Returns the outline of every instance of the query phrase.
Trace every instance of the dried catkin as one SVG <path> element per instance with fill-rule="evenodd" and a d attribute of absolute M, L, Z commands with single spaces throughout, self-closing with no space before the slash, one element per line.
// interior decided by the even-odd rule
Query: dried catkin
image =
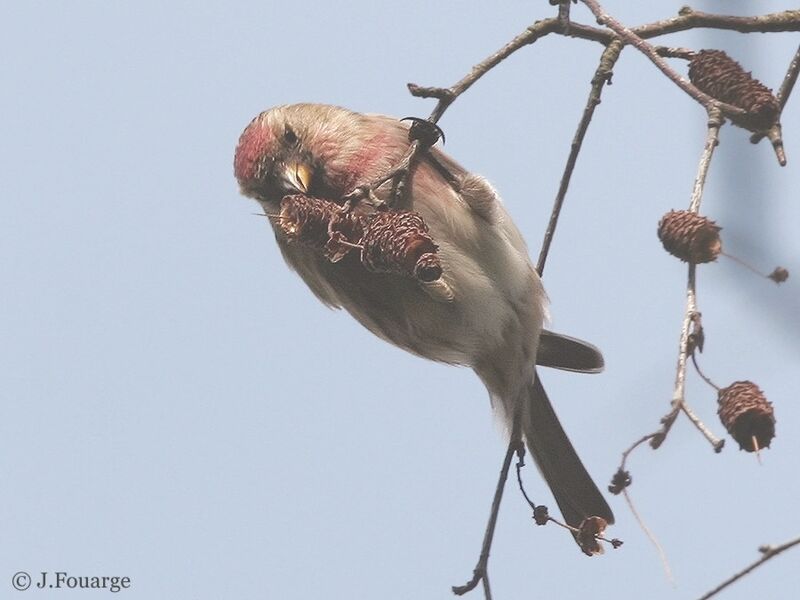
<path fill-rule="evenodd" d="M 778 122 L 780 111 L 779 104 L 772 91 L 744 70 L 739 63 L 720 50 L 701 50 L 696 53 L 689 63 L 689 78 L 697 88 L 716 99 L 746 110 L 749 114 L 740 116 L 730 116 L 731 120 L 739 126 L 755 132 L 766 131 Z"/>

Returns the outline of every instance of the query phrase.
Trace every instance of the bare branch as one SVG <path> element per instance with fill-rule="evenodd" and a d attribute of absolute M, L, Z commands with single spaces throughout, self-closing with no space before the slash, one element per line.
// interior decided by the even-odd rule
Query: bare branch
<path fill-rule="evenodd" d="M 690 263 L 688 268 L 685 317 L 682 324 L 674 390 L 671 410 L 662 420 L 662 428 L 651 440 L 651 447 L 657 448 L 662 444 L 680 411 L 684 412 L 712 445 L 718 453 L 725 442 L 713 435 L 688 406 L 685 401 L 685 382 L 687 362 L 690 354 L 690 336 L 693 324 L 698 313 L 696 297 L 696 264 Z M 723 121 L 719 109 L 712 108 L 709 112 L 707 135 L 703 152 L 700 159 L 691 197 L 689 210 L 695 213 L 699 211 L 707 175 L 714 150 L 719 142 L 719 131 Z"/>
<path fill-rule="evenodd" d="M 782 109 L 786 104 L 798 78 L 798 74 L 800 71 L 800 48 L 799 46 L 788 68 L 781 86 L 776 96 L 782 111 Z"/>
<path fill-rule="evenodd" d="M 464 585 L 451 587 L 455 595 L 463 595 L 472 590 L 482 581 L 486 600 L 491 600 L 491 594 L 488 579 L 488 561 L 503 493 L 512 460 L 522 443 L 520 439 L 519 427 L 514 426 L 503 463 L 495 492 L 479 559 L 473 572 L 473 577 Z"/>
<path fill-rule="evenodd" d="M 479 79 L 516 51 L 551 33 L 593 41 L 608 45 L 619 36 L 627 43 L 634 45 L 633 38 L 626 38 L 615 31 L 611 32 L 571 21 L 568 4 L 560 4 L 559 16 L 538 21 L 530 26 L 497 51 L 474 66 L 466 76 L 448 88 L 422 86 L 410 82 L 407 87 L 412 95 L 424 98 L 435 98 L 439 101 L 428 119 L 436 123 L 452 103 Z M 760 16 L 746 17 L 710 14 L 683 7 L 677 17 L 659 21 L 631 29 L 623 28 L 640 41 L 646 39 L 695 28 L 709 28 L 733 30 L 743 33 L 765 32 L 800 31 L 800 10 L 792 10 Z M 741 109 L 723 104 L 727 114 L 740 114 Z M 706 96 L 705 102 L 698 100 L 708 108 L 711 99 Z M 685 85 L 692 85 L 684 80 Z"/>
<path fill-rule="evenodd" d="M 654 48 L 658 55 L 665 58 L 679 58 L 685 60 L 690 60 L 696 55 L 695 51 L 686 48 L 676 47 L 655 46 Z"/>
<path fill-rule="evenodd" d="M 715 452 L 721 452 L 724 446 L 725 440 L 717 437 L 702 421 L 685 401 L 681 403 L 681 409 L 690 421 L 707 440 L 712 446 Z"/>
<path fill-rule="evenodd" d="M 634 504 L 627 489 L 623 489 L 622 492 L 626 502 L 638 525 L 656 549 L 660 559 L 665 574 L 668 580 L 674 585 L 675 581 L 667 555 L 663 547 L 653 532 L 647 525 L 639 513 Z"/>
<path fill-rule="evenodd" d="M 632 28 L 632 32 L 644 40 L 697 28 L 729 30 L 745 33 L 790 32 L 800 31 L 800 10 L 791 10 L 753 17 L 741 16 L 719 15 L 697 11 L 685 5 L 676 17 L 662 20 Z M 561 34 L 599 42 L 606 45 L 616 37 L 615 33 L 604 30 L 579 24 L 572 21 L 568 31 L 560 31 Z"/>
<path fill-rule="evenodd" d="M 800 537 L 776 547 L 768 546 L 763 546 L 759 549 L 763 554 L 761 558 L 748 566 L 731 577 L 712 590 L 702 596 L 697 600 L 707 600 L 730 585 L 751 572 L 779 554 L 799 544 L 800 544 Z"/>
<path fill-rule="evenodd" d="M 409 82 L 408 89 L 413 96 L 424 98 L 435 98 L 437 102 L 427 121 L 436 124 L 452 104 L 477 81 L 516 51 L 552 33 L 597 42 L 606 46 L 595 73 L 586 106 L 574 136 L 537 263 L 537 269 L 542 275 L 560 214 L 583 141 L 606 82 L 610 81 L 614 65 L 625 45 L 633 46 L 643 53 L 671 80 L 706 109 L 709 117 L 706 144 L 700 160 L 691 198 L 690 211 L 698 213 L 709 166 L 725 116 L 741 116 L 747 114 L 745 110 L 712 98 L 676 72 L 662 57 L 689 59 L 694 55 L 692 49 L 656 47 L 644 40 L 667 34 L 698 28 L 710 28 L 737 31 L 743 33 L 788 31 L 800 31 L 800 9 L 759 16 L 747 17 L 710 14 L 683 7 L 675 17 L 632 28 L 626 27 L 605 12 L 596 0 L 582 0 L 606 29 L 574 22 L 570 13 L 570 1 L 560 2 L 557 17 L 536 21 L 501 48 L 472 67 L 466 75 L 449 87 L 425 87 Z M 678 415 L 683 412 L 719 452 L 723 443 L 698 418 L 685 401 L 685 382 L 687 362 L 691 354 L 692 325 L 698 313 L 695 287 L 696 266 L 690 263 L 687 278 L 686 312 L 682 326 L 674 389 L 670 412 L 662 418 L 660 429 L 643 437 L 623 453 L 621 472 L 630 453 L 648 440 L 653 448 L 658 448 L 665 439 Z M 522 445 L 516 424 L 501 469 L 479 558 L 471 580 L 464 585 L 452 587 L 455 594 L 463 595 L 482 583 L 486 599 L 491 599 L 488 572 L 488 560 L 503 492 L 513 455 Z M 412 172 L 415 159 L 431 145 L 412 138 L 409 148 L 399 165 L 379 180 L 378 186 L 391 181 L 398 196 Z M 786 75 L 778 97 L 784 106 L 800 71 L 800 48 Z M 375 183 L 353 192 L 364 195 L 375 188 Z M 662 557 L 663 552 L 650 533 Z M 517 477 L 521 484 L 518 465 Z"/>
<path fill-rule="evenodd" d="M 698 166 L 698 172 L 694 184 L 689 209 L 691 212 L 698 213 L 699 211 L 707 175 L 711 160 L 715 149 L 719 143 L 719 131 L 724 121 L 719 111 L 713 109 L 709 109 L 707 127 L 707 136 L 703 151 Z"/>
<path fill-rule="evenodd" d="M 423 87 L 413 83 L 406 85 L 413 96 L 428 98 L 432 97 L 438 99 L 438 103 L 430 115 L 429 120 L 436 123 L 452 103 L 478 80 L 489 71 L 522 47 L 532 44 L 540 38 L 556 31 L 562 26 L 558 18 L 550 18 L 535 23 L 527 28 L 500 49 L 473 67 L 467 75 L 449 88 Z"/>
<path fill-rule="evenodd" d="M 800 47 L 799 47 L 788 67 L 780 88 L 776 95 L 781 112 L 782 112 L 795 85 L 800 71 Z M 767 137 L 767 133 L 761 132 L 753 134 L 750 139 L 751 143 L 758 143 L 763 137 Z M 771 139 L 775 147 L 774 135 Z M 782 158 L 779 156 L 779 163 Z M 785 156 L 783 162 L 785 165 Z"/>
<path fill-rule="evenodd" d="M 568 26 L 570 19 L 571 2 L 569 1 L 559 3 L 558 14 L 558 18 L 563 26 Z"/>
<path fill-rule="evenodd" d="M 620 55 L 623 46 L 619 39 L 611 42 L 601 56 L 599 64 L 592 79 L 592 85 L 582 117 L 579 123 L 571 145 L 571 148 L 551 213 L 550 219 L 545 233 L 537 263 L 537 272 L 542 275 L 563 204 L 582 144 L 595 110 L 601 101 L 602 90 L 605 84 L 610 81 L 614 66 Z"/>
<path fill-rule="evenodd" d="M 647 42 L 634 31 L 626 27 L 608 14 L 604 10 L 596 0 L 582 0 L 595 16 L 598 23 L 608 27 L 628 44 L 633 46 L 647 56 L 664 74 L 684 91 L 708 110 L 718 106 L 725 114 L 733 116 L 746 115 L 747 111 L 738 107 L 717 100 L 706 94 L 676 72 L 660 57 L 653 46 Z"/>

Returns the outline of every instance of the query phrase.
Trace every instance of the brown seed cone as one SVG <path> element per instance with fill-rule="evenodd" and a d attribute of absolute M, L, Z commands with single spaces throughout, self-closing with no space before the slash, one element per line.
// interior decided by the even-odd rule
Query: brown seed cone
<path fill-rule="evenodd" d="M 364 215 L 343 211 L 341 206 L 333 202 L 303 195 L 290 195 L 282 199 L 277 223 L 289 240 L 318 250 L 333 262 L 339 261 L 354 248 L 361 247 L 361 261 L 366 269 L 375 272 L 396 273 L 413 277 L 422 282 L 434 282 L 442 276 L 442 268 L 437 252 L 438 246 L 434 243 L 420 214 L 407 211 L 385 212 Z"/>
<path fill-rule="evenodd" d="M 683 261 L 697 264 L 715 261 L 722 248 L 719 233 L 721 228 L 708 218 L 689 211 L 681 210 L 677 211 L 673 210 L 665 214 L 659 222 L 658 231 L 658 236 L 664 247 L 669 253 Z"/>
<path fill-rule="evenodd" d="M 287 237 L 291 240 L 322 251 L 332 262 L 336 262 L 345 256 L 361 238 L 363 234 L 363 217 L 347 212 L 343 212 L 341 206 L 333 202 L 303 195 L 291 195 L 283 198 L 281 202 L 278 224 Z"/>
<path fill-rule="evenodd" d="M 369 271 L 403 274 L 414 277 L 424 282 L 434 281 L 441 276 L 442 271 L 437 252 L 438 248 L 428 233 L 427 227 L 419 213 L 404 211 L 375 213 L 367 222 L 361 242 L 363 246 L 361 256 L 362 263 Z"/>
<path fill-rule="evenodd" d="M 580 524 L 578 533 L 576 535 L 576 539 L 582 550 L 586 555 L 591 556 L 602 553 L 603 551 L 596 537 L 603 534 L 608 524 L 603 518 L 596 516 L 585 518 Z"/>
<path fill-rule="evenodd" d="M 701 50 L 694 55 L 689 64 L 689 78 L 696 87 L 714 98 L 748 111 L 747 115 L 729 118 L 739 126 L 754 132 L 766 131 L 778 122 L 780 114 L 780 105 L 770 89 L 754 78 L 724 52 L 719 50 Z"/>
<path fill-rule="evenodd" d="M 775 420 L 773 407 L 756 384 L 749 381 L 738 381 L 718 391 L 718 413 L 722 423 L 731 436 L 736 440 L 741 449 L 751 452 L 768 447 L 775 435 Z"/>
<path fill-rule="evenodd" d="M 291 195 L 283 198 L 281 202 L 278 223 L 281 229 L 290 240 L 318 249 L 324 249 L 329 239 L 329 226 L 331 221 L 340 208 L 336 203 L 302 195 Z"/>

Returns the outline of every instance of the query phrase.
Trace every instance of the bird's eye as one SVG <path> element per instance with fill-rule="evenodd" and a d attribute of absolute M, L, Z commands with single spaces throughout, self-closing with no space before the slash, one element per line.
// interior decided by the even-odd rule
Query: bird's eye
<path fill-rule="evenodd" d="M 297 141 L 297 136 L 295 132 L 289 127 L 287 127 L 284 133 L 284 141 L 288 144 L 294 145 Z"/>

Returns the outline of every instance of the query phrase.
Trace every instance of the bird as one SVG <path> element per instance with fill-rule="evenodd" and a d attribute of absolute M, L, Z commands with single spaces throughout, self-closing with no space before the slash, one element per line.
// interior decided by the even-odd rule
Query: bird
<path fill-rule="evenodd" d="M 420 153 L 409 175 L 404 194 L 394 197 L 386 185 L 372 189 L 375 201 L 385 204 L 395 200 L 392 210 L 412 211 L 421 215 L 437 247 L 447 294 L 434 293 L 426 283 L 396 274 L 368 272 L 354 254 L 334 263 L 318 250 L 290 240 L 276 218 L 271 220 L 278 246 L 288 266 L 296 271 L 317 298 L 329 307 L 344 309 L 373 334 L 407 351 L 432 361 L 471 368 L 487 388 L 492 406 L 510 430 L 514 418 L 518 418 L 523 439 L 568 525 L 577 528 L 586 518 L 598 516 L 611 525 L 615 520 L 611 509 L 584 466 L 559 421 L 539 377 L 536 366 L 591 373 L 603 370 L 602 353 L 589 343 L 544 329 L 549 303 L 540 278 L 529 257 L 526 243 L 491 184 L 482 176 L 467 171 L 435 145 Z M 241 133 L 234 155 L 234 173 L 242 194 L 257 201 L 267 215 L 277 215 L 284 197 L 299 194 L 334 202 L 348 210 L 364 210 L 363 205 L 354 207 L 344 199 L 380 179 L 407 156 L 411 142 L 408 122 L 383 115 L 357 113 L 341 107 L 321 104 L 301 103 L 273 107 L 258 114 Z"/>

